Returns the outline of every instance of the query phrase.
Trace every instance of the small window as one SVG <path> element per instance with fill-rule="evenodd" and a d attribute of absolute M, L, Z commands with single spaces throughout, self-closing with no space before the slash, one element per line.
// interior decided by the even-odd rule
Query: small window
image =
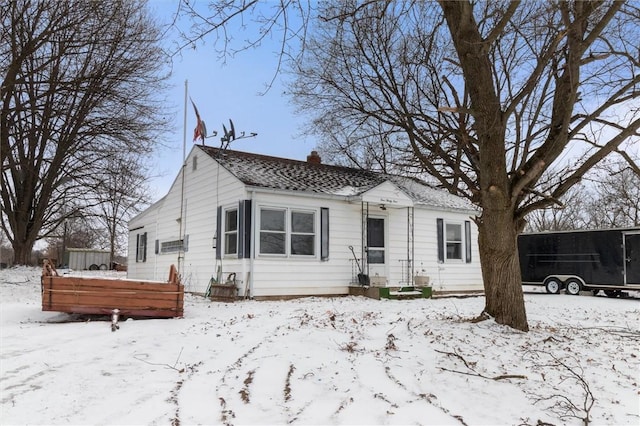
<path fill-rule="evenodd" d="M 445 239 L 446 237 L 446 260 L 463 260 L 463 231 L 462 224 L 448 223 L 446 225 Z"/>
<path fill-rule="evenodd" d="M 315 212 L 309 212 L 291 211 L 291 255 L 300 255 L 313 256 L 315 253 Z"/>
<path fill-rule="evenodd" d="M 286 254 L 286 218 L 285 216 L 286 210 L 282 209 L 261 209 L 260 214 L 260 225 L 259 250 L 260 254 Z"/>
<path fill-rule="evenodd" d="M 146 262 L 147 240 L 147 234 L 146 232 L 142 234 L 137 234 L 136 249 L 136 262 Z"/>
<path fill-rule="evenodd" d="M 196 156 L 194 156 L 192 160 L 192 170 L 195 171 L 197 170 L 197 161 L 198 157 Z"/>
<path fill-rule="evenodd" d="M 225 211 L 224 236 L 224 255 L 236 255 L 238 247 L 238 209 L 230 209 Z"/>

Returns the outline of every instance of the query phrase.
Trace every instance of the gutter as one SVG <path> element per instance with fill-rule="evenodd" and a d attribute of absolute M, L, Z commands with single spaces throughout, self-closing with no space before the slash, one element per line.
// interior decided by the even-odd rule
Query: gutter
<path fill-rule="evenodd" d="M 275 194 L 283 194 L 300 197 L 322 199 L 336 200 L 351 203 L 351 204 L 362 201 L 362 194 L 346 195 L 338 195 L 319 192 L 307 191 L 301 191 L 282 189 L 269 188 L 246 185 L 246 187 L 250 194 L 256 193 Z M 466 207 L 455 207 L 432 205 L 417 201 L 412 205 L 416 208 L 426 208 L 432 210 L 447 212 L 465 213 L 477 216 L 482 212 L 478 209 Z"/>

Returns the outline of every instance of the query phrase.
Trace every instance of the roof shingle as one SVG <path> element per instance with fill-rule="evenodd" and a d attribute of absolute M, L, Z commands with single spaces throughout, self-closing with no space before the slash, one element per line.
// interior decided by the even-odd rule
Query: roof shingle
<path fill-rule="evenodd" d="M 416 203 L 435 207 L 468 210 L 475 210 L 474 206 L 467 200 L 439 189 L 436 189 L 417 179 L 346 167 L 323 164 L 316 164 L 303 161 L 282 158 L 231 150 L 222 150 L 218 148 L 197 145 L 199 148 L 230 172 L 247 186 L 293 191 L 309 192 L 320 194 L 346 196 L 357 196 L 387 181 L 391 182 L 402 190 Z"/>

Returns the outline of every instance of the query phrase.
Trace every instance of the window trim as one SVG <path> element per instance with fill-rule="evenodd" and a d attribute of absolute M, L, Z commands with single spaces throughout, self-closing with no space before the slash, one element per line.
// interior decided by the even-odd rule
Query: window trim
<path fill-rule="evenodd" d="M 239 210 L 237 206 L 235 207 L 230 207 L 222 210 L 222 234 L 223 248 L 222 252 L 224 257 L 238 257 L 239 233 Z M 236 217 L 235 230 L 227 231 L 227 223 L 228 213 L 235 211 Z M 234 252 L 228 252 L 227 236 L 232 234 L 236 234 L 236 246 Z"/>
<path fill-rule="evenodd" d="M 306 210 L 294 208 L 290 208 L 288 216 L 289 218 L 290 228 L 288 234 L 288 246 L 291 257 L 302 257 L 315 258 L 317 255 L 317 239 L 318 231 L 317 227 L 318 215 L 316 210 Z M 293 248 L 293 235 L 306 236 L 313 236 L 312 254 L 295 254 L 291 253 Z M 313 220 L 312 227 L 313 228 L 312 232 L 293 232 L 293 214 L 295 213 L 302 214 L 311 215 Z"/>
<path fill-rule="evenodd" d="M 444 248 L 445 262 L 456 263 L 464 263 L 465 259 L 464 258 L 466 249 L 465 248 L 465 233 L 464 222 L 450 221 L 444 220 Z M 459 228 L 460 234 L 460 240 L 452 240 L 448 239 L 447 232 L 447 228 L 450 226 L 455 226 Z M 448 251 L 449 244 L 454 244 L 459 245 L 460 248 L 459 253 L 459 257 L 449 257 L 449 249 Z"/>
<path fill-rule="evenodd" d="M 282 207 L 264 206 L 260 206 L 258 210 L 256 231 L 257 230 L 257 249 L 259 257 L 288 257 L 287 242 L 287 213 L 288 209 Z M 262 251 L 262 246 L 261 237 L 263 232 L 273 234 L 284 235 L 284 253 L 266 253 Z M 264 210 L 281 212 L 284 216 L 284 231 L 276 230 L 262 230 L 262 214 Z"/>
<path fill-rule="evenodd" d="M 256 240 L 256 256 L 262 258 L 314 259 L 320 259 L 320 241 L 321 237 L 320 232 L 320 226 L 321 208 L 309 207 L 291 206 L 287 207 L 270 205 L 258 205 L 256 211 L 255 242 Z M 265 253 L 262 251 L 261 236 L 262 232 L 278 233 L 284 234 L 285 242 L 284 253 Z M 274 231 L 268 230 L 264 231 L 261 227 L 262 223 L 262 212 L 266 210 L 279 211 L 284 213 L 284 231 Z M 293 235 L 313 235 L 313 254 L 292 254 L 292 244 L 291 239 Z M 313 215 L 313 233 L 292 232 L 292 213 L 304 213 Z"/>
<path fill-rule="evenodd" d="M 140 233 L 136 234 L 136 263 L 142 263 L 146 262 L 147 254 L 147 232 L 143 232 L 145 233 Z"/>

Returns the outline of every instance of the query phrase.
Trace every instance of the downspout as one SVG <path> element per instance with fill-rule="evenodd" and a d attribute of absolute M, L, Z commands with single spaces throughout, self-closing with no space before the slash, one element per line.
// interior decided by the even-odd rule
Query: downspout
<path fill-rule="evenodd" d="M 180 276 L 183 277 L 184 241 L 183 233 L 184 207 L 185 178 L 186 168 L 186 131 L 187 109 L 188 87 L 188 80 L 185 80 L 184 97 L 184 106 L 183 129 L 183 156 L 182 160 L 181 183 L 180 209 L 179 224 L 179 230 L 178 237 L 179 241 L 182 240 L 182 244 L 179 245 L 178 257 L 177 261 L 178 265 L 177 269 Z"/>
<path fill-rule="evenodd" d="M 159 249 L 157 254 L 155 251 L 155 241 L 157 240 L 159 245 L 160 244 L 159 239 L 159 218 L 160 214 L 159 210 L 161 210 L 161 207 L 156 211 L 155 230 L 154 249 L 154 260 L 153 275 L 153 279 L 156 280 L 158 279 L 158 263 L 159 251 Z"/>
<path fill-rule="evenodd" d="M 256 214 L 255 191 L 251 190 L 249 192 L 249 199 L 252 200 L 251 205 L 251 222 L 250 237 L 250 247 L 249 272 L 249 294 L 251 299 L 255 298 L 254 297 L 254 262 L 256 249 L 255 234 L 254 230 L 256 225 Z"/>

